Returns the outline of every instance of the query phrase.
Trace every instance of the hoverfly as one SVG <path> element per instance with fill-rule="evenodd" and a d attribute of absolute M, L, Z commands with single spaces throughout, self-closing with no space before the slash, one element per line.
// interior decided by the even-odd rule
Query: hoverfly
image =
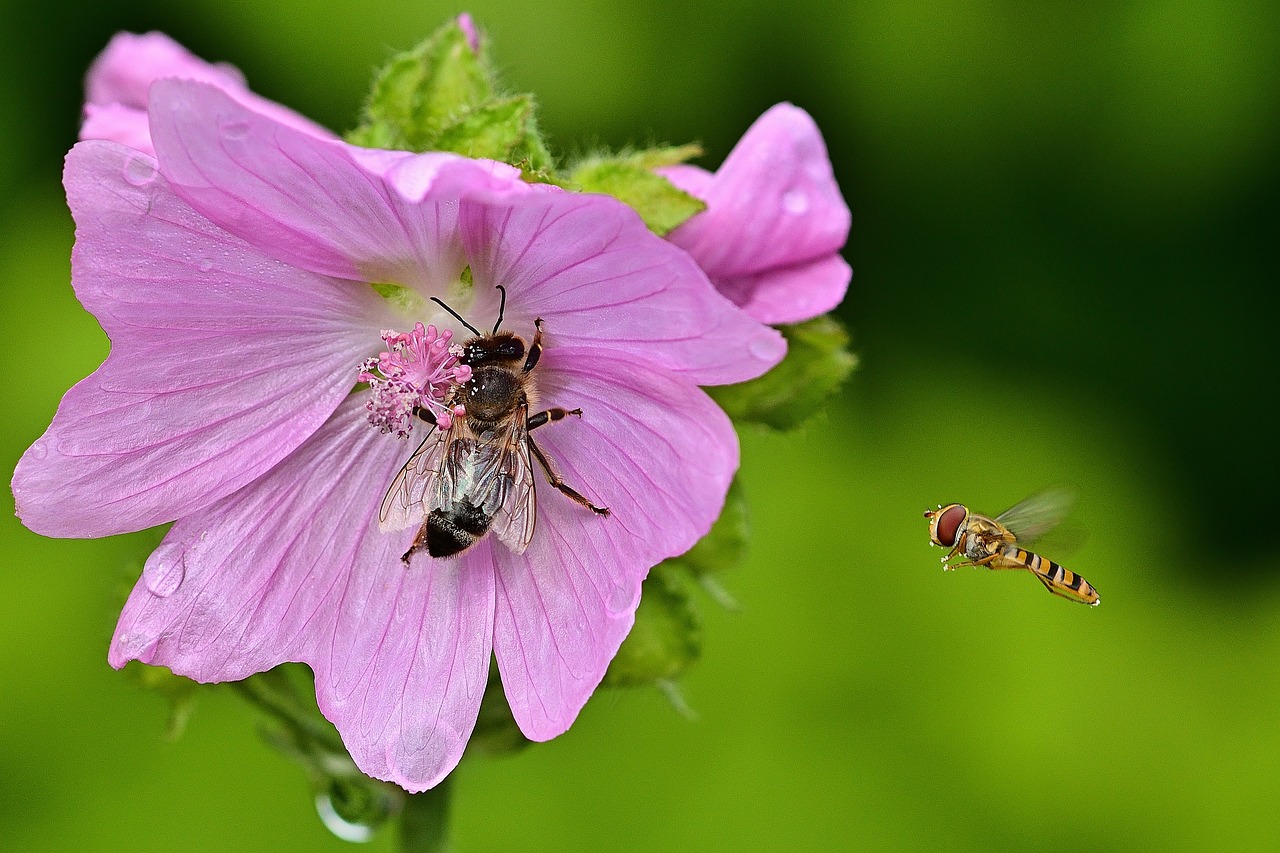
<path fill-rule="evenodd" d="M 971 511 L 962 504 L 954 503 L 924 512 L 924 517 L 930 521 L 931 544 L 951 549 L 942 561 L 946 570 L 970 566 L 998 569 L 1024 569 L 1030 571 L 1051 593 L 1077 602 L 1095 606 L 1101 601 L 1098 593 L 1083 577 L 1023 547 L 1056 526 L 1070 506 L 1070 497 L 1064 492 L 1046 492 L 1026 499 L 993 519 Z M 957 557 L 965 558 L 964 562 L 954 563 L 948 562 Z"/>
<path fill-rule="evenodd" d="M 531 400 L 536 400 L 536 386 L 532 375 L 542 353 L 542 319 L 535 319 L 533 340 L 527 348 L 522 337 L 507 331 L 499 332 L 505 309 L 506 289 L 498 284 L 502 299 L 497 320 L 490 334 L 481 333 L 441 300 L 431 297 L 475 335 L 463 343 L 459 361 L 472 368 L 471 380 L 456 387 L 444 403 L 450 408 L 461 405 L 466 414 L 455 418 L 447 430 L 436 429 L 435 418 L 423 408 L 415 412 L 433 428 L 392 481 L 381 505 L 378 524 L 383 532 L 402 530 L 421 521 L 419 532 L 401 559 L 407 567 L 412 555 L 423 548 L 433 557 L 450 557 L 463 552 L 491 530 L 514 553 L 523 553 L 531 541 L 536 521 L 536 494 L 531 459 L 536 459 L 552 487 L 598 515 L 607 516 L 610 510 L 592 503 L 560 478 L 531 435 L 534 429 L 572 415 L 581 417 L 583 410 L 554 407 L 530 415 Z"/>

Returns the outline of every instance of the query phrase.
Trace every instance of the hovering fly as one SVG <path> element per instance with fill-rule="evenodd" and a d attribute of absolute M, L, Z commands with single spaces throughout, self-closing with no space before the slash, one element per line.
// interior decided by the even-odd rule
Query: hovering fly
<path fill-rule="evenodd" d="M 1095 606 L 1101 601 L 1098 593 L 1083 577 L 1023 547 L 1056 526 L 1070 506 L 1070 497 L 1062 492 L 1044 492 L 1021 502 L 993 519 L 971 511 L 962 504 L 954 503 L 924 512 L 924 517 L 930 521 L 931 544 L 951 549 L 942 561 L 946 570 L 971 566 L 993 569 L 1024 569 L 1029 571 L 1052 593 L 1076 602 Z M 956 558 L 964 558 L 962 562 L 949 562 Z"/>
<path fill-rule="evenodd" d="M 463 343 L 459 361 L 472 369 L 471 379 L 453 390 L 444 403 L 450 409 L 461 404 L 466 415 L 455 417 L 447 430 L 438 429 L 431 413 L 421 407 L 414 412 L 433 428 L 391 483 L 380 509 L 380 530 L 397 531 L 422 523 L 416 538 L 401 560 L 408 566 L 412 554 L 425 548 L 432 557 L 449 557 L 463 552 L 491 530 L 512 551 L 523 554 L 532 539 L 536 521 L 536 493 L 531 460 L 541 467 L 551 486 L 593 513 L 607 517 L 609 509 L 595 505 L 559 477 L 531 435 L 533 430 L 571 415 L 581 417 L 583 410 L 555 407 L 529 414 L 537 395 L 533 374 L 542 353 L 542 319 L 536 319 L 531 344 L 509 331 L 499 331 L 505 310 L 506 290 L 499 284 L 502 299 L 498 318 L 491 332 L 481 333 L 441 300 L 431 297 L 475 335 Z"/>

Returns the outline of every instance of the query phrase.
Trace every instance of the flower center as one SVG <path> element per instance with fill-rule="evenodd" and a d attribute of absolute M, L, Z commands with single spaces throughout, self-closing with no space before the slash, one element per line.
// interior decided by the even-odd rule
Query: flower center
<path fill-rule="evenodd" d="M 383 330 L 381 336 L 388 348 L 377 356 L 364 361 L 358 379 L 368 383 L 372 394 L 366 406 L 371 424 L 380 428 L 384 433 L 395 432 L 399 438 L 406 438 L 412 429 L 414 416 L 419 414 L 443 429 L 449 428 L 454 417 L 465 415 L 464 407 L 450 402 L 454 389 L 471 378 L 471 368 L 458 360 L 462 347 L 451 343 L 453 332 L 418 322 L 410 333 Z"/>

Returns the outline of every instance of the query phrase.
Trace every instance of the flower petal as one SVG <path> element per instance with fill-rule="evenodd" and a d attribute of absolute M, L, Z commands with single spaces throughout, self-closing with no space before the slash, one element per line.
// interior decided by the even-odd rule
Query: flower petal
<path fill-rule="evenodd" d="M 609 348 L 684 376 L 697 384 L 710 385 L 743 381 L 758 376 L 776 364 L 785 352 L 785 341 L 775 331 L 759 324 L 718 294 L 695 263 L 686 254 L 650 232 L 631 208 L 606 196 L 560 193 L 538 193 L 497 203 L 467 202 L 460 218 L 464 247 L 475 281 L 475 302 L 469 307 L 477 327 L 498 314 L 499 296 L 493 285 L 501 284 L 507 288 L 508 304 L 504 327 L 519 330 L 530 328 L 535 318 L 545 319 L 548 338 L 556 345 L 586 345 L 607 340 Z"/>
<path fill-rule="evenodd" d="M 86 80 L 86 95 L 89 103 L 98 104 L 116 103 L 146 110 L 148 89 L 155 80 L 173 77 L 203 81 L 227 90 L 246 90 L 244 77 L 235 67 L 228 64 L 211 64 L 195 56 L 167 35 L 155 31 L 141 35 L 127 32 L 117 33 L 91 65 Z"/>
<path fill-rule="evenodd" d="M 786 267 L 778 267 L 754 274 L 721 278 L 717 283 L 720 291 L 760 322 L 776 325 L 798 323 L 831 311 L 844 299 L 852 274 L 850 267 L 840 255 L 830 255 L 814 261 Z"/>
<path fill-rule="evenodd" d="M 729 280 L 823 259 L 839 251 L 847 239 L 851 215 L 839 191 L 821 134 L 809 114 L 785 102 L 772 107 L 753 124 L 709 182 L 699 169 L 676 167 L 661 170 L 673 183 L 707 202 L 707 209 L 674 230 L 667 238 L 690 253 L 717 286 L 726 289 Z M 832 288 L 828 279 L 817 283 L 794 279 L 790 285 L 801 288 L 794 298 L 805 303 L 828 301 L 802 292 L 809 285 L 828 293 Z M 737 303 L 749 307 L 752 299 Z"/>
<path fill-rule="evenodd" d="M 81 127 L 79 139 L 84 140 L 96 139 L 113 141 L 147 154 L 155 156 L 150 135 L 149 120 L 145 111 L 117 103 L 105 104 L 85 104 L 85 120 Z"/>
<path fill-rule="evenodd" d="M 81 130 L 80 139 L 109 139 L 154 154 L 145 115 L 150 87 L 157 79 L 176 78 L 205 82 L 225 91 L 250 108 L 291 127 L 323 138 L 333 138 L 333 134 L 295 112 L 251 92 L 239 70 L 228 64 L 211 64 L 195 56 L 163 33 L 153 32 L 142 35 L 124 32 L 116 34 L 91 66 L 86 82 L 86 120 Z M 141 123 L 122 123 L 124 107 L 133 110 Z M 112 106 L 122 108 L 118 113 L 104 115 L 101 109 Z"/>
<path fill-rule="evenodd" d="M 161 169 L 183 199 L 207 218 L 276 258 L 324 275 L 367 281 L 392 282 L 438 293 L 457 278 L 465 263 L 457 246 L 455 218 L 459 193 L 470 187 L 494 191 L 504 188 L 521 193 L 526 191 L 515 168 L 439 153 L 419 155 L 370 151 L 299 132 L 249 110 L 216 88 L 192 82 L 168 80 L 156 83 L 151 90 L 151 130 Z M 408 199 L 397 185 L 398 180 L 419 195 Z"/>
<path fill-rule="evenodd" d="M 102 536 L 153 526 L 199 510 L 263 474 L 319 427 L 353 386 L 360 361 L 377 350 L 379 327 L 387 324 L 385 304 L 370 288 L 316 276 L 273 261 L 199 217 L 170 191 L 151 158 L 108 141 L 80 142 L 67 157 L 65 182 L 77 229 L 72 281 L 81 302 L 97 317 L 114 344 L 105 364 L 66 394 L 49 429 L 23 456 L 13 480 L 19 514 L 30 529 L 53 536 Z"/>
<path fill-rule="evenodd" d="M 416 791 L 433 786 L 456 765 L 473 728 L 486 681 L 491 644 L 494 594 L 493 571 L 462 571 L 462 563 L 419 558 L 408 571 L 399 560 L 415 531 L 390 536 L 377 531 L 376 514 L 384 489 L 413 447 L 368 428 L 360 395 L 353 395 L 306 444 L 261 480 L 197 515 L 178 521 L 149 561 L 123 612 L 108 657 L 116 668 L 135 658 L 202 681 L 236 680 L 286 661 L 303 661 L 313 666 L 320 709 L 334 722 L 361 771 Z"/>
<path fill-rule="evenodd" d="M 508 699 L 521 730 L 530 738 L 543 741 L 568 729 L 632 626 L 643 577 L 660 560 L 683 553 L 708 531 L 721 509 L 738 460 L 737 439 L 729 420 L 701 390 L 681 379 L 626 357 L 595 349 L 564 346 L 547 349 L 537 371 L 542 404 L 583 409 L 583 416 L 553 423 L 530 434 L 568 485 L 612 511 L 608 517 L 595 515 L 549 486 L 541 471 L 534 472 L 538 490 L 538 521 L 533 540 L 522 557 L 497 547 L 498 585 L 494 646 Z"/>

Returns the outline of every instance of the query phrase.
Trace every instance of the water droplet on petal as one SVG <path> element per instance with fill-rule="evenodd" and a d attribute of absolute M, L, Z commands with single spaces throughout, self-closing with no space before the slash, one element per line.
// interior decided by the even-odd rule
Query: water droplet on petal
<path fill-rule="evenodd" d="M 783 207 L 786 212 L 793 215 L 801 215 L 808 211 L 809 207 L 809 200 L 807 194 L 803 191 L 794 189 L 785 193 L 783 197 Z"/>
<path fill-rule="evenodd" d="M 213 269 L 214 263 L 211 259 L 205 258 L 200 261 L 198 265 L 199 270 L 203 273 L 208 273 Z"/>
<path fill-rule="evenodd" d="M 116 642 L 116 648 L 124 660 L 139 660 L 146 662 L 151 659 L 159 642 L 159 638 L 144 633 L 130 632 L 122 635 Z"/>
<path fill-rule="evenodd" d="M 610 614 L 633 612 L 639 599 L 639 588 L 624 584 L 614 585 L 610 592 L 605 604 Z"/>
<path fill-rule="evenodd" d="M 161 545 L 148 558 L 142 571 L 142 580 L 147 589 L 155 596 L 163 598 L 173 594 L 185 579 L 185 562 L 186 556 L 184 546 L 171 543 Z"/>
<path fill-rule="evenodd" d="M 140 187 L 148 185 L 156 179 L 157 171 L 155 162 L 144 156 L 130 157 L 123 170 L 123 176 L 128 183 Z"/>
<path fill-rule="evenodd" d="M 315 803 L 317 812 L 323 824 L 330 832 L 341 840 L 353 843 L 366 843 L 372 839 L 374 832 L 374 827 L 361 823 L 346 820 L 338 813 L 328 792 L 321 792 L 316 795 Z"/>
<path fill-rule="evenodd" d="M 32 458 L 38 460 L 46 458 L 48 451 L 46 440 L 42 438 L 35 441 L 30 448 L 30 453 Z"/>
<path fill-rule="evenodd" d="M 220 129 L 223 137 L 230 140 L 237 140 L 242 139 L 249 134 L 250 126 L 248 122 L 244 120 L 236 119 L 220 123 Z"/>
<path fill-rule="evenodd" d="M 772 338 L 759 337 L 752 340 L 748 343 L 748 352 L 753 357 L 762 360 L 770 360 L 776 358 L 778 354 L 778 342 Z"/>

